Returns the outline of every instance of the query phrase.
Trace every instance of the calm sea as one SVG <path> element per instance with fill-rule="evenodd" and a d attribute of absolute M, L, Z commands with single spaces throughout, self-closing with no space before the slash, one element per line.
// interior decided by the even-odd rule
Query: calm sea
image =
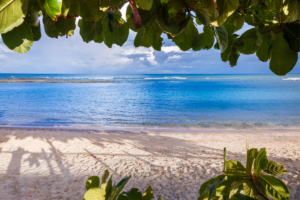
<path fill-rule="evenodd" d="M 300 75 L 290 75 L 283 77 L 272 75 L 54 75 L 46 74 L 40 75 L 0 74 L 0 80 L 12 80 L 4 78 L 49 78 L 53 80 L 60 80 L 69 81 L 76 80 L 91 81 L 95 80 L 114 81 L 110 83 L 0 83 L 0 125 L 45 126 L 95 126 L 118 127 L 209 127 L 275 127 L 282 126 L 287 127 L 300 125 Z"/>

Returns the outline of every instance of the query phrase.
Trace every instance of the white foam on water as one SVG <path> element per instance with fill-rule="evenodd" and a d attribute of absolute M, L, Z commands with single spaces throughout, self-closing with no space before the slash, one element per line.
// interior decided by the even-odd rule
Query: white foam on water
<path fill-rule="evenodd" d="M 105 79 L 105 80 L 109 79 L 113 79 L 115 77 L 99 77 L 95 78 L 88 78 L 91 79 Z"/>
<path fill-rule="evenodd" d="M 300 78 L 287 78 L 285 79 L 281 79 L 284 80 L 289 80 L 296 81 L 300 81 Z"/>
<path fill-rule="evenodd" d="M 174 79 L 187 79 L 184 77 L 171 77 Z"/>
<path fill-rule="evenodd" d="M 156 79 L 154 80 L 159 79 L 170 79 L 167 77 L 163 77 L 161 78 L 144 78 L 144 79 L 149 80 Z"/>

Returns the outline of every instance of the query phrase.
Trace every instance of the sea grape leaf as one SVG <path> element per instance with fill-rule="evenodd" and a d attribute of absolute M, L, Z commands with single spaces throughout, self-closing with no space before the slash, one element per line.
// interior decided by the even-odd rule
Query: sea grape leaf
<path fill-rule="evenodd" d="M 264 169 L 264 173 L 265 172 L 271 175 L 275 176 L 284 175 L 287 171 L 287 169 L 282 166 L 282 165 L 274 161 L 270 161 L 269 159 L 268 164 L 268 165 L 266 169 Z"/>
<path fill-rule="evenodd" d="M 42 8 L 52 20 L 56 21 L 58 16 L 60 16 L 61 12 L 62 2 L 62 0 L 39 0 L 39 3 Z"/>
<path fill-rule="evenodd" d="M 231 67 L 233 67 L 237 65 L 237 62 L 240 55 L 240 53 L 238 49 L 239 48 L 234 47 L 230 49 L 232 50 L 231 51 L 229 56 L 229 60 Z"/>
<path fill-rule="evenodd" d="M 204 194 L 208 191 L 207 190 L 209 191 L 210 186 L 217 182 L 219 182 L 223 181 L 226 176 L 227 175 L 220 175 L 216 177 L 211 179 L 204 183 L 200 186 L 199 193 L 200 197 L 199 198 L 202 196 L 204 196 L 202 195 L 207 196 L 205 195 Z"/>
<path fill-rule="evenodd" d="M 106 13 L 100 10 L 99 8 L 99 4 L 98 0 L 81 0 L 79 1 L 80 9 L 80 16 L 84 19 L 88 21 L 97 21 L 106 14 Z"/>
<path fill-rule="evenodd" d="M 247 175 L 252 175 L 252 172 L 251 172 L 254 167 L 254 162 L 256 157 L 258 153 L 258 149 L 253 148 L 249 150 L 247 150 L 246 170 Z"/>
<path fill-rule="evenodd" d="M 285 38 L 289 45 L 290 49 L 296 52 L 299 52 L 300 50 L 300 24 L 296 23 L 285 23 L 284 26 L 283 30 L 284 34 L 284 38 Z"/>
<path fill-rule="evenodd" d="M 108 182 L 107 181 L 105 188 L 101 186 L 101 188 L 105 189 L 106 193 L 105 200 L 108 200 L 109 199 L 114 188 L 112 184 L 112 180 L 111 176 Z M 103 185 L 106 183 L 101 184 Z"/>
<path fill-rule="evenodd" d="M 252 183 L 248 182 L 245 183 L 243 183 L 243 188 L 244 194 L 250 197 L 253 197 L 254 198 L 256 193 L 258 192 L 256 190 Z"/>
<path fill-rule="evenodd" d="M 203 31 L 202 44 L 203 48 L 207 49 L 211 49 L 214 43 L 214 33 L 211 26 L 205 26 L 203 27 Z"/>
<path fill-rule="evenodd" d="M 153 0 L 135 0 L 135 2 L 141 9 L 146 10 L 150 10 L 152 6 L 153 2 Z"/>
<path fill-rule="evenodd" d="M 100 180 L 98 176 L 91 176 L 91 178 L 90 176 L 86 182 L 86 190 L 88 190 L 92 188 L 99 188 L 100 182 Z"/>
<path fill-rule="evenodd" d="M 220 49 L 222 54 L 224 52 L 227 47 L 228 43 L 228 35 L 226 30 L 224 26 L 219 26 L 221 27 L 214 27 L 215 36 L 218 42 L 218 46 Z"/>
<path fill-rule="evenodd" d="M 131 177 L 131 176 L 123 178 L 116 186 L 115 186 L 110 198 L 110 199 L 114 199 L 117 198 L 117 197 L 125 186 Z"/>
<path fill-rule="evenodd" d="M 58 21 L 52 21 L 51 19 L 44 15 L 43 18 L 43 20 L 45 32 L 48 36 L 52 38 L 57 38 L 58 36 L 71 35 L 69 36 L 73 35 L 73 31 L 76 29 L 75 21 L 77 19 L 73 18 L 58 17 L 57 20 Z"/>
<path fill-rule="evenodd" d="M 0 1 L 0 33 L 6 33 L 10 31 L 14 28 L 17 27 L 22 24 L 26 15 L 28 7 L 28 4 L 29 0 L 4 0 Z"/>
<path fill-rule="evenodd" d="M 33 41 L 38 41 L 41 37 L 41 35 L 40 24 L 37 26 L 30 26 L 33 36 Z"/>
<path fill-rule="evenodd" d="M 80 30 L 80 34 L 84 42 L 88 43 L 89 42 L 93 40 L 97 40 L 100 39 L 101 41 L 102 37 L 103 25 L 103 20 L 101 20 L 101 19 L 95 22 L 91 21 L 87 21 L 83 19 L 80 19 L 81 23 Z"/>
<path fill-rule="evenodd" d="M 80 6 L 79 1 L 81 0 L 64 0 L 62 1 L 61 16 L 68 17 L 76 17 L 80 15 Z"/>
<path fill-rule="evenodd" d="M 219 16 L 215 22 L 212 23 L 217 26 L 221 26 L 232 13 L 236 10 L 239 5 L 239 0 L 219 0 L 217 1 L 217 5 L 219 12 Z"/>
<path fill-rule="evenodd" d="M 106 194 L 104 189 L 100 188 L 92 187 L 94 188 L 90 188 L 85 194 L 83 198 L 83 200 L 105 200 L 105 194 Z"/>
<path fill-rule="evenodd" d="M 239 51 L 244 54 L 252 54 L 256 52 L 260 47 L 263 41 L 262 36 L 257 30 L 258 29 L 252 28 L 243 33 L 238 40 L 239 40 L 240 43 L 244 45 L 240 46 L 239 47 Z"/>
<path fill-rule="evenodd" d="M 269 60 L 270 56 L 270 55 L 269 51 L 271 46 L 270 41 L 270 37 L 271 37 L 269 33 L 267 33 L 262 35 L 263 41 L 263 42 L 259 49 L 257 50 L 256 54 L 259 59 L 260 60 L 264 62 L 267 62 Z"/>
<path fill-rule="evenodd" d="M 110 48 L 111 48 L 113 44 L 118 44 L 116 45 L 122 46 L 127 40 L 129 33 L 129 27 L 127 22 L 125 22 L 122 24 L 115 23 L 114 30 L 115 31 L 111 32 L 108 17 L 105 18 L 107 19 L 104 19 L 102 35 L 104 43 Z"/>
<path fill-rule="evenodd" d="M 160 51 L 161 49 L 163 39 L 161 36 L 162 32 L 158 25 L 156 20 L 154 18 L 153 21 L 148 22 L 148 24 L 144 25 L 139 29 L 134 41 L 134 46 L 137 47 L 141 46 L 148 47 L 152 46 L 155 50 Z"/>
<path fill-rule="evenodd" d="M 190 15 L 186 15 L 182 16 L 179 18 L 176 17 L 178 15 L 175 15 L 175 17 L 175 18 L 170 19 L 168 22 L 165 21 L 162 10 L 160 9 L 159 9 L 156 14 L 156 19 L 159 26 L 162 30 L 164 32 L 167 34 L 169 34 L 174 37 L 174 36 L 178 35 L 186 28 L 188 24 L 191 19 Z M 172 13 L 174 14 L 176 13 Z"/>
<path fill-rule="evenodd" d="M 258 153 L 255 159 L 254 168 L 254 175 L 255 175 L 259 176 L 263 170 L 267 168 L 268 164 L 267 153 L 265 148 L 262 148 Z"/>
<path fill-rule="evenodd" d="M 142 200 L 151 200 L 153 197 L 153 191 L 150 185 L 146 190 L 143 195 Z"/>
<path fill-rule="evenodd" d="M 197 29 L 194 25 L 192 20 L 190 20 L 187 26 L 182 33 L 173 38 L 173 42 L 183 51 L 186 51 L 192 48 L 193 44 L 195 44 L 198 42 L 199 36 L 198 38 L 199 33 Z"/>
<path fill-rule="evenodd" d="M 235 11 L 233 14 L 228 17 L 225 23 L 226 25 L 230 25 L 234 26 L 234 32 L 239 30 L 243 27 L 244 23 L 244 18 L 242 14 L 238 12 Z"/>
<path fill-rule="evenodd" d="M 16 52 L 23 54 L 29 51 L 30 50 L 30 46 L 32 46 L 33 38 L 32 32 L 30 26 L 24 21 L 20 26 L 16 27 L 10 31 L 6 33 L 2 34 L 2 39 L 5 45 L 10 49 Z"/>
<path fill-rule="evenodd" d="M 280 32 L 275 35 L 275 40 L 272 44 L 272 46 L 270 50 L 270 67 L 271 71 L 278 75 L 284 75 L 291 71 L 294 67 L 296 64 L 298 60 L 298 53 L 290 49 L 289 45 L 283 36 L 283 32 Z"/>
<path fill-rule="evenodd" d="M 244 175 L 242 176 L 246 175 L 245 171 L 246 171 L 245 167 L 238 161 L 234 160 L 230 160 L 226 161 L 225 165 L 225 169 L 224 173 L 228 175 Z"/>
<path fill-rule="evenodd" d="M 245 195 L 240 193 L 236 193 L 236 194 L 232 196 L 231 200 L 256 200 L 256 199 Z"/>
<path fill-rule="evenodd" d="M 40 9 L 38 4 L 36 3 L 32 4 L 31 2 L 28 7 L 27 14 L 25 20 L 28 24 L 28 25 L 33 26 L 39 26 L 40 22 L 39 18 L 41 15 Z"/>
<path fill-rule="evenodd" d="M 142 193 L 138 190 L 140 189 L 134 188 L 133 187 L 130 191 L 121 193 L 119 197 L 118 196 L 118 200 L 142 200 Z"/>
<path fill-rule="evenodd" d="M 201 23 L 201 24 L 205 25 L 209 25 L 210 21 L 210 17 L 211 17 L 210 13 L 204 10 L 196 10 L 196 15 L 198 20 L 199 19 Z"/>
<path fill-rule="evenodd" d="M 269 175 L 263 175 L 257 178 L 260 184 L 261 184 L 263 188 L 262 188 L 265 193 L 266 194 L 270 197 L 277 200 L 288 200 L 289 198 L 289 190 L 285 183 L 273 176 Z"/>

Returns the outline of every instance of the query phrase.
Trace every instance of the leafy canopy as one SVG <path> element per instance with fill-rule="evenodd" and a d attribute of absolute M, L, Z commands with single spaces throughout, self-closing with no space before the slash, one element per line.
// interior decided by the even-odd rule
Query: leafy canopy
<path fill-rule="evenodd" d="M 182 51 L 192 50 L 196 51 L 214 48 L 221 51 L 221 57 L 224 62 L 228 61 L 232 67 L 236 65 L 240 54 L 256 54 L 259 59 L 264 62 L 270 61 L 270 68 L 276 75 L 284 75 L 291 71 L 298 61 L 298 53 L 300 49 L 300 2 L 296 0 L 128 0 L 7 0 L 0 0 L 0 31 L 3 41 L 8 48 L 19 53 L 26 53 L 34 41 L 38 41 L 41 36 L 39 16 L 43 15 L 43 21 L 46 34 L 53 39 L 59 36 L 72 36 L 76 27 L 76 17 L 80 17 L 78 24 L 83 41 L 88 42 L 104 43 L 110 48 L 115 44 L 121 46 L 127 41 L 130 29 L 137 33 L 134 42 L 135 47 L 143 46 L 160 51 L 163 44 L 162 33 L 166 34 Z M 126 21 L 121 17 L 120 9 L 128 2 Z M 235 33 L 243 27 L 245 22 L 252 27 L 241 35 Z M 196 25 L 203 25 L 203 32 L 199 33 Z"/>

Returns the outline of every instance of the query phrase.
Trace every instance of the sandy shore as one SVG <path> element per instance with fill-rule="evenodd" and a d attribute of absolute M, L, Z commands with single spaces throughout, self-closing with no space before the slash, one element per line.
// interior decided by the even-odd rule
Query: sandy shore
<path fill-rule="evenodd" d="M 126 176 L 131 175 L 132 177 L 125 189 L 136 187 L 143 191 L 151 184 L 156 197 L 161 194 L 164 199 L 184 199 L 188 200 L 197 199 L 200 185 L 208 179 L 220 174 L 223 166 L 222 153 L 223 147 L 227 147 L 228 159 L 235 158 L 245 164 L 245 144 L 247 139 L 251 148 L 267 147 L 268 159 L 278 161 L 288 169 L 288 173 L 280 177 L 289 187 L 292 200 L 300 199 L 300 129 L 276 130 L 228 130 L 224 131 L 202 130 L 195 132 L 166 132 L 144 131 L 79 130 L 43 129 L 33 128 L 0 128 L 0 200 L 35 200 L 58 199 L 71 200 L 82 199 L 85 192 L 85 182 L 88 177 L 94 175 L 101 176 L 106 168 L 113 174 L 113 179 L 117 181 Z"/>

